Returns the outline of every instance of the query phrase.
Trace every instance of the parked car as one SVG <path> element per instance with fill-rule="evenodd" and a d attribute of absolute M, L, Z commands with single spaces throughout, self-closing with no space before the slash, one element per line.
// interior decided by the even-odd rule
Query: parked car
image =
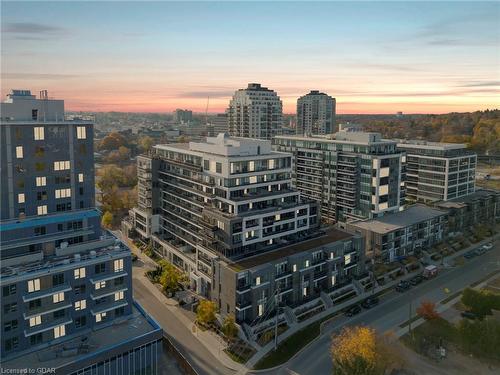
<path fill-rule="evenodd" d="M 470 320 L 475 320 L 477 318 L 476 314 L 473 313 L 469 311 L 464 311 L 460 313 L 463 318 L 472 319 Z"/>
<path fill-rule="evenodd" d="M 371 296 L 367 298 L 361 303 L 362 308 L 369 309 L 377 305 L 378 305 L 379 301 L 378 297 L 372 296 Z"/>
<path fill-rule="evenodd" d="M 404 292 L 408 290 L 411 286 L 410 282 L 406 281 L 400 281 L 396 286 L 395 290 L 398 292 Z"/>
<path fill-rule="evenodd" d="M 488 243 L 482 246 L 484 248 L 482 249 L 489 250 L 493 248 L 493 244 L 492 243 Z"/>
<path fill-rule="evenodd" d="M 351 317 L 361 312 L 361 308 L 360 306 L 356 304 L 348 309 L 345 313 L 345 314 L 347 317 Z"/>
<path fill-rule="evenodd" d="M 474 253 L 478 256 L 479 256 L 485 253 L 486 251 L 486 249 L 482 247 L 478 247 L 480 248 L 476 248 L 474 251 Z"/>
<path fill-rule="evenodd" d="M 464 254 L 464 258 L 469 259 L 470 259 L 476 256 L 475 252 L 472 250 Z"/>
<path fill-rule="evenodd" d="M 420 284 L 423 280 L 423 277 L 420 275 L 418 275 L 414 277 L 410 280 L 410 284 L 413 286 Z"/>

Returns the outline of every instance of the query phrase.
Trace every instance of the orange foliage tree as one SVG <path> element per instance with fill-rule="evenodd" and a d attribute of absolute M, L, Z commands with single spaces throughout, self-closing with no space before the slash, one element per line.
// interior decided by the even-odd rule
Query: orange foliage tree
<path fill-rule="evenodd" d="M 440 314 L 436 311 L 435 307 L 435 303 L 428 301 L 423 301 L 420 306 L 416 309 L 418 315 L 426 320 L 433 320 L 439 318 Z"/>

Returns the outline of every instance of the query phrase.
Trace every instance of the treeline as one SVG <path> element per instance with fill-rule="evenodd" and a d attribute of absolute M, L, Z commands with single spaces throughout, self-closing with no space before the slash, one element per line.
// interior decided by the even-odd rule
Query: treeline
<path fill-rule="evenodd" d="M 438 115 L 404 115 L 400 117 L 392 116 L 349 115 L 339 116 L 340 122 L 350 122 L 363 125 L 365 130 L 380 132 L 385 138 L 408 139 L 419 139 L 438 142 L 465 143 L 481 154 L 500 154 L 500 110 L 487 110 L 467 113 L 453 113 Z"/>

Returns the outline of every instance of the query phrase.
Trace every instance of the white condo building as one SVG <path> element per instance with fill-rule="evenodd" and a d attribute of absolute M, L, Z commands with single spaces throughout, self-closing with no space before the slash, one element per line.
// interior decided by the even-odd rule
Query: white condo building
<path fill-rule="evenodd" d="M 276 135 L 281 134 L 282 120 L 282 102 L 276 92 L 260 85 L 257 83 L 249 83 L 247 88 L 236 91 L 231 100 L 227 111 L 228 115 L 228 120 L 229 132 L 232 136 L 265 139 L 271 139 Z"/>

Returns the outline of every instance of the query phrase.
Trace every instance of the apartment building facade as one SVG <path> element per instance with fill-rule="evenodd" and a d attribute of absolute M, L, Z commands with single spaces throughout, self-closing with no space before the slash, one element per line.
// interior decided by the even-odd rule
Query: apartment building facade
<path fill-rule="evenodd" d="M 408 256 L 427 249 L 443 240 L 445 235 L 446 229 L 447 215 L 446 211 L 438 210 L 421 204 L 417 204 L 409 207 L 405 210 L 378 218 L 369 220 L 347 223 L 344 228 L 350 232 L 364 237 L 366 255 L 371 258 L 379 259 L 386 262 L 392 262 L 396 260 L 400 257 Z"/>
<path fill-rule="evenodd" d="M 430 202 L 445 201 L 466 196 L 475 191 L 475 170 L 477 162 L 477 155 L 466 148 L 466 145 L 462 144 L 439 143 L 422 141 L 399 141 L 397 148 L 406 153 L 406 193 L 407 199 L 413 201 Z"/>
<path fill-rule="evenodd" d="M 263 139 L 271 139 L 276 135 L 280 134 L 283 121 L 282 108 L 282 102 L 276 92 L 265 87 L 257 83 L 249 83 L 247 88 L 237 90 L 230 101 L 227 111 L 228 119 L 228 127 L 230 135 L 237 137 L 243 137 Z"/>
<path fill-rule="evenodd" d="M 71 120 L 65 118 L 63 100 L 50 100 L 44 91 L 39 99 L 26 90 L 14 90 L 1 105 L 1 220 L 0 224 L 1 256 L 0 288 L 2 293 L 2 328 L 1 355 L 3 368 L 55 367 L 57 373 L 68 374 L 103 361 L 122 353 L 110 350 L 119 343 L 130 358 L 138 361 L 136 366 L 129 370 L 156 369 L 156 364 L 146 358 L 139 367 L 140 354 L 134 354 L 135 345 L 148 347 L 151 354 L 159 349 L 158 343 L 162 335 L 160 327 L 149 324 L 149 330 L 141 331 L 142 338 L 134 336 L 134 330 L 120 341 L 109 342 L 109 346 L 92 341 L 98 332 L 111 332 L 114 322 L 133 320 L 135 310 L 132 295 L 130 251 L 124 244 L 100 228 L 100 214 L 94 206 L 93 122 L 75 118 Z M 55 357 L 42 358 L 39 353 L 59 353 Z"/>
<path fill-rule="evenodd" d="M 303 195 L 321 203 L 321 215 L 324 220 L 342 222 L 382 216 L 386 213 L 398 211 L 405 195 L 404 183 L 405 179 L 405 157 L 402 152 L 396 151 L 396 142 L 381 139 L 380 134 L 352 131 L 348 128 L 337 132 L 334 136 L 328 137 L 277 136 L 273 141 L 275 150 L 293 153 L 293 183 Z"/>
<path fill-rule="evenodd" d="M 297 101 L 297 111 L 296 134 L 299 135 L 321 135 L 330 134 L 335 131 L 336 101 L 333 97 L 315 90 L 301 97 Z"/>
<path fill-rule="evenodd" d="M 269 252 L 232 262 L 218 262 L 215 267 L 215 285 L 221 289 L 216 295 L 215 300 L 221 312 L 234 314 L 238 322 L 252 325 L 286 309 L 297 307 L 326 295 L 333 293 L 351 283 L 352 279 L 364 272 L 364 243 L 361 237 L 334 229 L 330 229 L 314 238 Z"/>

